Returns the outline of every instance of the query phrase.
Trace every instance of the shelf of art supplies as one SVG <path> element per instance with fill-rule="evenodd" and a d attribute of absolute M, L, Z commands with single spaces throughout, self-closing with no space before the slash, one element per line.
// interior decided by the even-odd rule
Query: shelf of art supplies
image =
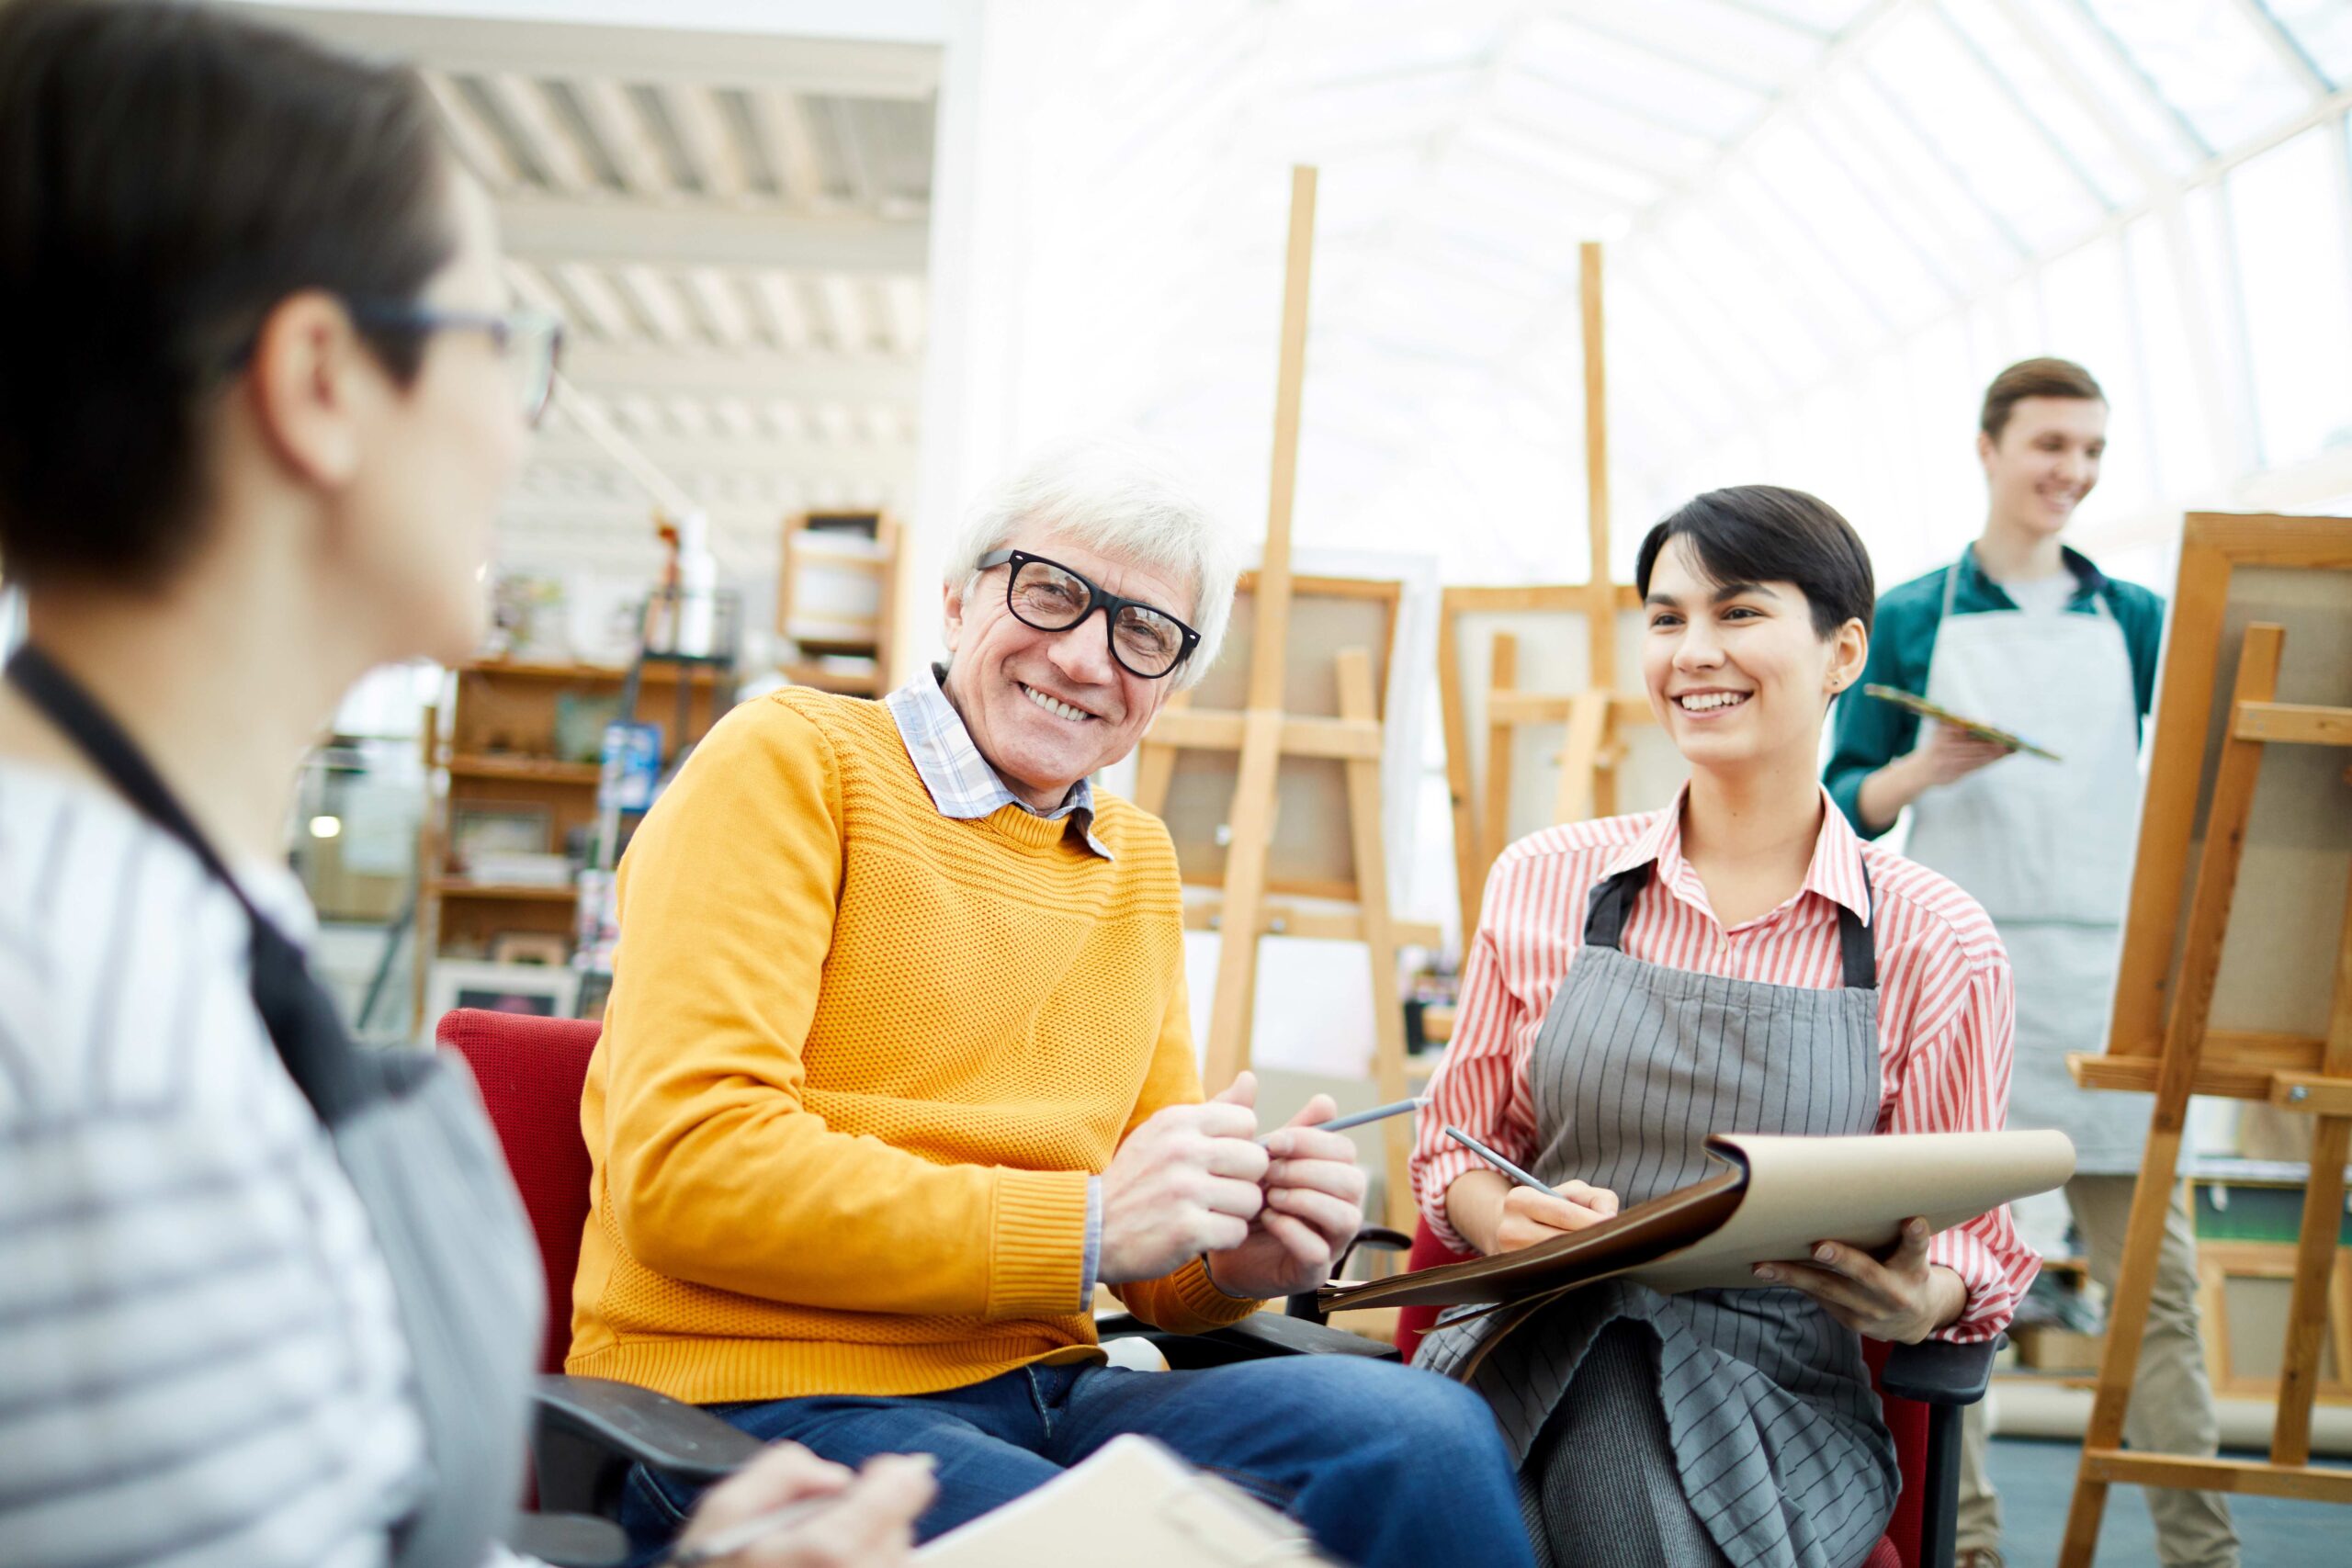
<path fill-rule="evenodd" d="M 417 955 L 412 985 L 421 1023 L 433 965 L 483 962 L 509 946 L 559 941 L 566 956 L 573 950 L 578 921 L 578 872 L 594 852 L 605 728 L 624 716 L 659 731 L 658 759 L 665 768 L 684 744 L 697 741 L 732 702 L 733 672 L 722 663 L 649 660 L 639 667 L 634 712 L 620 713 L 630 671 L 623 667 L 500 659 L 470 661 L 452 671 L 447 705 L 429 709 L 423 745 L 433 788 L 418 837 Z M 618 812 L 625 831 L 642 813 Z"/>
<path fill-rule="evenodd" d="M 548 902 L 571 905 L 577 897 L 575 887 L 569 883 L 559 886 L 501 885 L 479 883 L 457 876 L 435 879 L 433 885 L 435 893 L 444 898 L 473 898 L 502 901 Z"/>
<path fill-rule="evenodd" d="M 899 525 L 887 513 L 873 511 L 797 513 L 783 525 L 775 628 L 779 639 L 778 672 L 796 684 L 849 695 L 880 696 L 893 687 L 890 650 L 903 563 Z"/>
<path fill-rule="evenodd" d="M 445 765 L 451 778 L 508 778 L 554 784 L 596 785 L 601 771 L 597 763 L 568 761 L 545 758 L 491 754 L 487 755 L 452 755 Z"/>

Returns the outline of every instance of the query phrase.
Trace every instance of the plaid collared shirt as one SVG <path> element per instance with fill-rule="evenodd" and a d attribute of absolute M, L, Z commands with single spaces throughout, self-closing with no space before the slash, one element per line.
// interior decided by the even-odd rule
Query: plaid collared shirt
<path fill-rule="evenodd" d="M 885 699 L 913 763 L 941 815 L 955 819 L 980 819 L 1011 804 L 1046 820 L 1068 820 L 1091 852 L 1107 862 L 1114 858 L 1091 830 L 1094 813 L 1091 780 L 1080 779 L 1055 810 L 1039 812 L 1014 794 L 979 751 L 963 720 L 944 692 L 944 668 L 933 664 Z"/>

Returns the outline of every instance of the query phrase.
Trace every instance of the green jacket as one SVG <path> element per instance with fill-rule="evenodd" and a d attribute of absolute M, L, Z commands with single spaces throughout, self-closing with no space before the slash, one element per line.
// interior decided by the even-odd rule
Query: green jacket
<path fill-rule="evenodd" d="M 1857 831 L 1872 839 L 1886 830 L 1867 826 L 1860 818 L 1858 796 L 1863 779 L 1888 762 L 1909 752 L 1916 744 L 1920 719 L 1906 709 L 1864 695 L 1861 687 L 1876 682 L 1925 695 L 1930 660 L 1942 615 L 1946 570 L 1940 568 L 1884 592 L 1877 603 L 1868 658 L 1860 680 L 1836 704 L 1831 756 L 1825 773 L 1825 784 Z M 2124 635 L 2132 666 L 2139 716 L 2143 723 L 2152 706 L 2165 612 L 2164 599 L 2147 588 L 2107 578 L 2086 557 L 2065 548 L 2062 557 L 2078 582 L 2066 612 L 2096 615 L 2096 601 L 2103 598 Z M 1951 609 L 1955 615 L 2018 608 L 2003 589 L 1982 572 L 1972 549 L 1964 556 Z"/>

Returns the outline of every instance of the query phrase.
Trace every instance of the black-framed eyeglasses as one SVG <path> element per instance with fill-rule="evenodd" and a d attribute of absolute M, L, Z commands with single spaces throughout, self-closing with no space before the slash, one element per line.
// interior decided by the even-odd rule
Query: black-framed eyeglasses
<path fill-rule="evenodd" d="M 1012 549 L 999 549 L 981 556 L 975 567 L 979 572 L 1010 563 L 1006 604 L 1015 618 L 1039 630 L 1062 631 L 1076 627 L 1099 610 L 1104 615 L 1108 648 L 1114 659 L 1130 672 L 1143 679 L 1160 679 L 1171 673 L 1191 655 L 1201 635 L 1181 620 L 1150 604 L 1108 592 L 1078 572 L 1045 558 Z"/>
<path fill-rule="evenodd" d="M 477 331 L 486 333 L 513 373 L 520 412 L 527 424 L 536 426 L 549 403 L 564 336 L 561 321 L 548 312 L 528 308 L 487 311 L 368 300 L 345 301 L 356 321 L 374 329 L 423 333 L 444 331 Z"/>

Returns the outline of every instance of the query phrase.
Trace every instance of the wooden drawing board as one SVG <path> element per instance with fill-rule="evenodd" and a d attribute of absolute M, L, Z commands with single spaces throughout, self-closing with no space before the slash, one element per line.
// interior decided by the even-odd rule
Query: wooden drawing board
<path fill-rule="evenodd" d="M 1290 717 L 1342 717 L 1335 655 L 1343 648 L 1368 651 L 1376 707 L 1385 714 L 1402 583 L 1393 581 L 1294 576 L 1287 646 L 1279 655 L 1283 661 L 1282 711 Z M 1274 821 L 1264 886 L 1272 893 L 1352 901 L 1357 896 L 1357 868 L 1350 827 L 1347 766 L 1341 758 L 1286 753 L 1277 766 Z M 1187 886 L 1224 886 L 1239 751 L 1187 749 L 1176 753 L 1160 814 L 1170 829 Z M 1187 694 L 1192 710 L 1238 712 L 1247 706 L 1249 674 L 1255 659 L 1254 615 L 1255 573 L 1243 577 L 1225 648 L 1216 669 Z"/>
<path fill-rule="evenodd" d="M 1450 587 L 1443 593 L 1440 625 L 1440 687 L 1464 937 L 1475 928 L 1487 868 L 1505 845 L 1558 820 L 1573 694 L 1594 689 L 1589 586 Z M 1598 759 L 1615 784 L 1610 810 L 1654 809 L 1669 802 L 1689 770 L 1638 692 L 1618 692 L 1610 696 L 1615 754 Z M 1616 590 L 1614 643 L 1619 671 L 1638 671 L 1643 620 L 1633 589 Z M 1498 778 L 1495 757 L 1508 760 Z"/>

